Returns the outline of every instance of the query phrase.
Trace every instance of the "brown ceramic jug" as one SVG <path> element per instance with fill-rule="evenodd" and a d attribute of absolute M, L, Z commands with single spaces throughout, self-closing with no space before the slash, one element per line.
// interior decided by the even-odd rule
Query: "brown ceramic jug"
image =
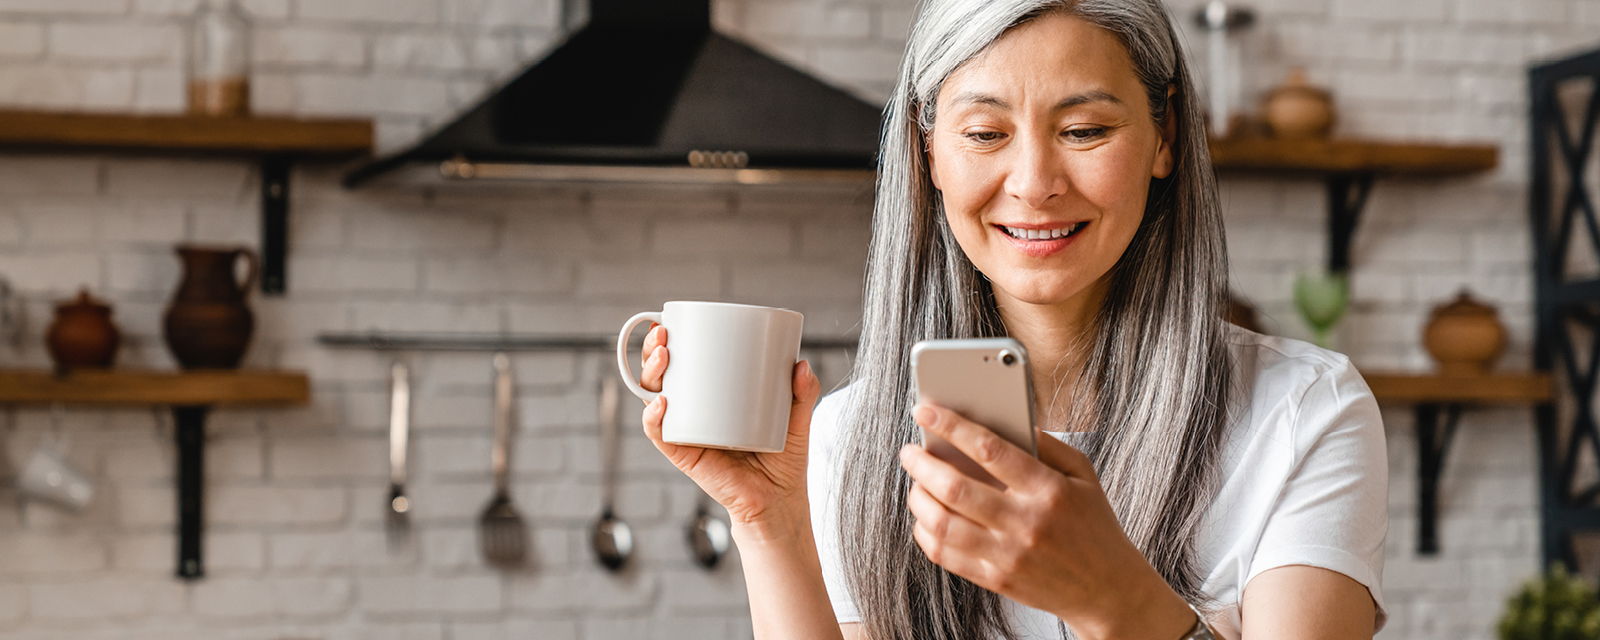
<path fill-rule="evenodd" d="M 54 316 L 46 335 L 46 345 L 57 369 L 61 371 L 82 368 L 109 368 L 113 363 L 120 340 L 120 334 L 111 320 L 112 311 L 109 306 L 93 298 L 86 288 L 81 290 L 76 298 L 57 303 Z"/>
<path fill-rule="evenodd" d="M 164 318 L 164 338 L 174 357 L 183 369 L 236 369 L 249 345 L 253 331 L 253 315 L 246 303 L 246 297 L 256 281 L 259 263 L 256 254 L 247 248 L 206 247 L 181 245 L 176 250 L 184 266 L 182 279 Z M 236 277 L 236 264 L 241 255 L 248 261 L 248 271 L 242 283 Z"/>
<path fill-rule="evenodd" d="M 1424 345 L 1437 362 L 1441 375 L 1480 375 L 1488 372 L 1507 344 L 1507 331 L 1499 321 L 1496 309 L 1475 300 L 1463 290 L 1452 303 L 1435 307 L 1424 331 Z"/>

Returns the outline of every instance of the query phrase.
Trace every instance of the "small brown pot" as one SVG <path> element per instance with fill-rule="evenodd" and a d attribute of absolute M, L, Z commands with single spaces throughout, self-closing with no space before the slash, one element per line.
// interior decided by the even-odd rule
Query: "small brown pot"
<path fill-rule="evenodd" d="M 1424 345 L 1437 363 L 1440 373 L 1446 375 L 1479 375 L 1489 372 L 1507 344 L 1507 331 L 1499 321 L 1496 309 L 1473 299 L 1463 290 L 1453 302 L 1434 308 L 1424 332 Z"/>
<path fill-rule="evenodd" d="M 1325 138 L 1330 135 L 1336 120 L 1336 116 L 1331 95 L 1328 91 L 1310 85 L 1303 68 L 1295 68 L 1290 73 L 1284 84 L 1272 90 L 1263 101 L 1262 109 L 1264 121 L 1273 136 L 1281 138 Z"/>
<path fill-rule="evenodd" d="M 82 289 L 76 298 L 57 303 L 54 317 L 46 333 L 46 346 L 57 369 L 62 371 L 81 368 L 103 369 L 112 366 L 120 341 L 120 334 L 111 319 L 112 309 L 107 305 L 93 298 L 86 289 Z"/>

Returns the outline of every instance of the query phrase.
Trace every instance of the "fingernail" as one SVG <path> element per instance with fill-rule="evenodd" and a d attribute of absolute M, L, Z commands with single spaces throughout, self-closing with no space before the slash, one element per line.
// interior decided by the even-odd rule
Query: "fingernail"
<path fill-rule="evenodd" d="M 799 364 L 801 368 L 801 376 L 803 377 L 812 375 L 812 371 L 808 360 L 801 360 Z"/>
<path fill-rule="evenodd" d="M 913 410 L 913 417 L 915 422 L 919 425 L 930 429 L 936 425 L 938 418 L 937 412 L 929 406 L 918 404 Z"/>

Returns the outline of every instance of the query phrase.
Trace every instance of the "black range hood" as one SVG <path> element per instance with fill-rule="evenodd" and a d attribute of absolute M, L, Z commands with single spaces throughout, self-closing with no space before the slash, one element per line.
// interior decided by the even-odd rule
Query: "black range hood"
<path fill-rule="evenodd" d="M 447 178 L 618 176 L 617 168 L 631 168 L 672 181 L 764 182 L 781 175 L 867 176 L 875 166 L 881 109 L 711 29 L 709 0 L 589 0 L 587 24 L 484 101 L 407 150 L 360 166 L 345 176 L 345 186 L 354 186 L 388 171 L 413 163 L 435 163 Z"/>

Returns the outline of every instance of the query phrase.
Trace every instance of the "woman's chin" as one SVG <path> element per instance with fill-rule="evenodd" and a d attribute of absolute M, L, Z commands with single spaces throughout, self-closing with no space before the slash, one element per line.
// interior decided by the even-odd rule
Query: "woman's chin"
<path fill-rule="evenodd" d="M 1015 286 L 1007 286 L 1003 283 L 994 283 L 997 293 L 1003 298 L 1008 297 L 1018 302 L 1040 306 L 1056 306 L 1070 302 L 1084 292 L 1087 288 L 1084 284 L 1073 282 L 1030 282 L 1019 283 Z"/>

